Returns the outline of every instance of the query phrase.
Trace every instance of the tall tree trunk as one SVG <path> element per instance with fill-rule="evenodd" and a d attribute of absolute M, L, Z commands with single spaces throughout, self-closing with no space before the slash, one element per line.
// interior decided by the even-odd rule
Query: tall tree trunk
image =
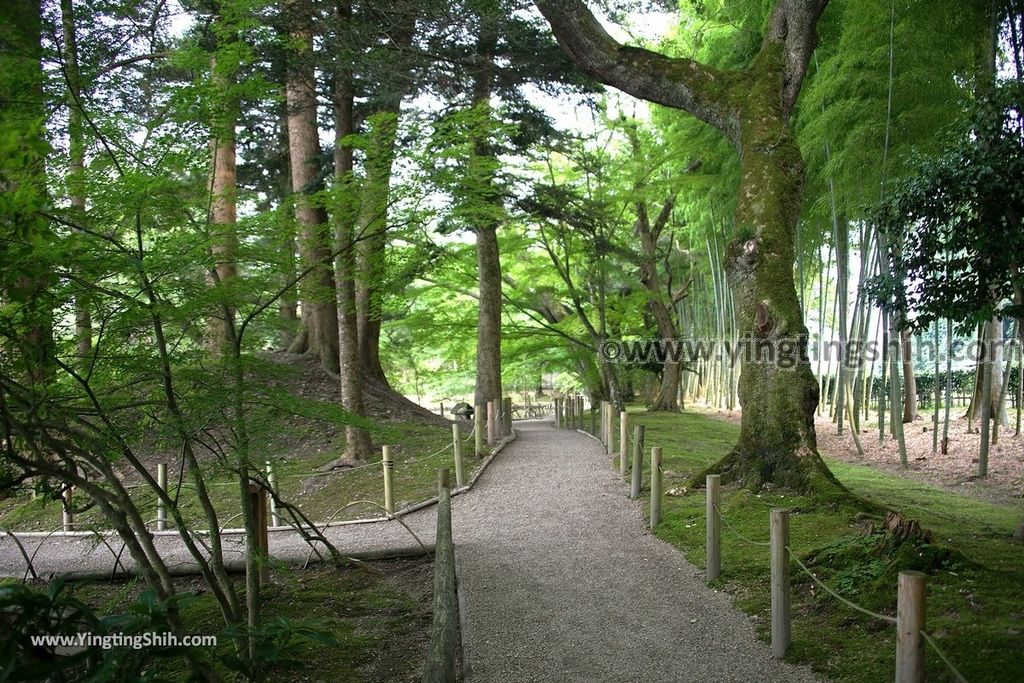
<path fill-rule="evenodd" d="M 794 343 L 799 359 L 791 370 L 776 363 L 743 362 L 739 383 L 742 417 L 739 443 L 719 468 L 726 474 L 755 489 L 769 482 L 804 491 L 817 485 L 816 479 L 835 481 L 818 454 L 813 418 L 819 398 L 818 384 L 806 359 L 807 336 L 794 286 L 792 234 L 799 214 L 803 171 L 799 150 L 779 106 L 780 56 L 767 49 L 758 57 L 758 76 L 740 124 L 741 183 L 735 223 L 753 230 L 753 236 L 730 243 L 726 261 L 727 271 L 738 305 L 740 328 L 748 342 Z"/>
<path fill-rule="evenodd" d="M 494 212 L 482 211 L 483 217 L 475 227 L 477 247 L 478 287 L 479 292 L 477 332 L 475 403 L 480 404 L 502 396 L 501 359 L 501 328 L 502 292 L 500 255 L 497 236 L 498 220 L 490 215 L 500 213 L 501 199 L 491 170 L 476 171 L 471 169 L 469 173 L 473 180 L 484 184 L 483 201 L 489 202 L 494 207 Z M 473 104 L 487 111 L 490 119 L 490 99 L 492 94 L 494 73 L 494 53 L 497 41 L 493 19 L 486 14 L 481 14 L 481 29 L 476 46 L 476 54 L 479 61 L 473 84 Z M 489 131 L 485 128 L 476 132 L 473 158 L 470 163 L 487 169 L 491 152 L 488 137 Z"/>
<path fill-rule="evenodd" d="M 0 191 L 17 193 L 14 209 L 6 215 L 2 226 L 5 232 L 11 229 L 19 231 L 16 238 L 19 243 L 35 244 L 45 242 L 51 227 L 36 213 L 47 205 L 45 154 L 50 150 L 45 137 L 46 102 L 44 90 L 42 30 L 42 9 L 39 0 L 8 3 L 0 17 L 0 32 L 6 43 L 0 53 L 0 129 L 19 145 L 11 178 L 0 168 Z M 46 384 L 52 378 L 54 351 L 52 299 L 48 291 L 52 282 L 52 275 L 46 259 L 24 259 L 15 273 L 0 272 L 3 304 L 15 301 L 21 304 L 12 323 L 18 326 L 20 347 L 10 355 L 21 359 L 25 376 L 35 383 Z"/>
<path fill-rule="evenodd" d="M 847 219 L 836 210 L 834 192 L 832 196 L 833 226 L 833 233 L 836 244 L 837 286 L 836 294 L 837 321 L 840 351 L 837 361 L 836 391 L 834 403 L 837 434 L 842 435 L 844 426 L 844 412 L 849 371 L 848 366 L 848 311 L 849 235 Z M 832 186 L 831 179 L 829 184 L 831 192 Z"/>
<path fill-rule="evenodd" d="M 210 248 L 215 260 L 215 270 L 216 278 L 210 277 L 213 285 L 221 289 L 221 295 L 226 296 L 237 275 L 236 260 L 238 238 L 236 228 L 236 205 L 237 189 L 235 127 L 236 117 L 235 105 L 227 93 L 231 85 L 231 77 L 219 70 L 215 55 L 211 60 L 211 79 L 222 101 L 217 102 L 211 128 L 210 148 L 211 152 L 210 213 L 209 218 Z M 208 349 L 212 356 L 220 356 L 229 337 L 228 328 L 233 328 L 235 321 L 235 307 L 230 303 L 217 307 L 217 313 L 211 318 L 208 333 Z"/>
<path fill-rule="evenodd" d="M 275 115 L 278 119 L 276 141 L 278 147 L 277 151 L 284 165 L 277 196 L 268 198 L 271 203 L 268 208 L 276 203 L 279 207 L 285 207 L 292 190 L 289 162 L 288 121 L 286 99 L 286 90 L 283 85 L 280 90 L 281 101 L 275 108 Z M 289 352 L 300 328 L 296 287 L 290 287 L 278 300 L 279 348 Z M 290 221 L 284 221 L 282 227 L 278 244 L 281 251 L 281 262 L 280 266 L 282 284 L 294 282 L 297 276 L 296 257 L 297 248 L 294 227 Z M 270 70 L 283 72 L 283 68 L 274 63 Z"/>
<path fill-rule="evenodd" d="M 379 357 L 382 307 L 382 285 L 386 277 L 385 268 L 390 180 L 395 153 L 395 142 L 401 100 L 400 96 L 390 101 L 371 117 L 370 143 L 366 154 L 364 182 L 356 232 L 360 241 L 357 247 L 356 303 L 359 357 L 365 379 L 389 386 Z"/>
<path fill-rule="evenodd" d="M 338 198 L 339 208 L 335 213 L 337 246 L 340 251 L 335 261 L 339 320 L 339 373 L 343 407 L 351 414 L 360 418 L 365 416 L 362 389 L 362 367 L 360 361 L 356 302 L 356 288 L 357 266 L 356 259 L 354 195 L 356 188 L 353 176 L 353 148 L 347 139 L 354 131 L 354 94 L 352 70 L 348 64 L 341 64 L 335 77 L 335 175 L 339 192 L 344 193 Z M 368 431 L 356 425 L 346 425 L 346 448 L 342 458 L 352 461 L 367 460 L 371 451 L 371 440 Z M 343 28 L 351 21 L 352 9 L 350 0 L 339 0 L 336 13 Z"/>
<path fill-rule="evenodd" d="M 946 319 L 946 358 L 945 381 L 945 396 L 944 403 L 943 434 L 941 444 L 941 454 L 946 455 L 948 451 L 950 418 L 951 406 L 953 398 L 952 391 L 953 377 L 952 372 L 953 328 L 951 320 Z"/>
<path fill-rule="evenodd" d="M 86 200 L 84 183 L 85 157 L 85 130 L 82 107 L 83 85 L 80 71 L 73 0 L 60 0 L 64 47 L 64 65 L 68 110 L 69 171 L 68 176 L 69 198 L 72 209 L 71 216 L 76 223 L 83 225 L 86 217 Z M 92 320 L 87 293 L 83 291 L 75 295 L 75 334 L 77 355 L 84 359 L 90 357 L 92 350 Z"/>
<path fill-rule="evenodd" d="M 487 224 L 476 227 L 479 301 L 478 306 L 475 401 L 478 405 L 502 396 L 501 365 L 501 319 L 502 301 L 500 256 L 495 224 Z"/>
<path fill-rule="evenodd" d="M 903 423 L 913 422 L 917 417 L 917 407 L 918 401 L 916 380 L 913 365 L 913 355 L 912 340 L 909 330 L 903 328 L 900 333 L 902 351 L 903 395 L 903 414 L 902 419 Z"/>
<path fill-rule="evenodd" d="M 307 340 L 305 349 L 293 347 L 295 351 L 304 351 L 317 358 L 325 369 L 334 372 L 338 371 L 338 321 L 333 270 L 330 261 L 330 232 L 326 210 L 311 196 L 322 189 L 322 151 L 320 147 L 317 120 L 316 78 L 313 57 L 313 12 L 311 0 L 286 0 L 286 9 L 291 50 L 288 56 L 286 90 L 290 170 L 296 205 L 296 216 L 299 227 L 298 245 L 303 268 L 312 268 L 301 286 L 302 321 Z"/>
<path fill-rule="evenodd" d="M 372 105 L 372 115 L 368 117 L 369 144 L 365 152 L 363 190 L 356 231 L 359 242 L 357 249 L 356 303 L 359 352 L 363 380 L 393 393 L 381 363 L 380 348 L 383 291 L 387 284 L 386 257 L 391 175 L 396 154 L 396 142 L 403 98 L 408 91 L 408 82 L 412 80 L 409 66 L 396 59 L 392 64 L 393 72 L 387 82 L 378 83 Z M 398 53 L 411 47 L 415 31 L 416 13 L 402 10 L 393 16 L 381 11 L 381 31 Z"/>
<path fill-rule="evenodd" d="M 803 161 L 787 121 L 816 41 L 815 26 L 826 2 L 777 1 L 760 52 L 746 69 L 729 72 L 713 70 L 691 60 L 669 58 L 637 48 L 623 49 L 612 39 L 583 4 L 573 0 L 538 0 L 538 4 L 566 52 L 592 75 L 635 96 L 685 110 L 716 127 L 735 145 L 740 157 L 740 184 L 736 218 L 738 238 L 727 247 L 726 268 L 736 302 L 738 329 L 743 342 L 771 344 L 785 353 L 773 363 L 745 357 L 738 385 L 742 416 L 739 441 L 733 451 L 712 469 L 755 489 L 769 482 L 802 490 L 822 488 L 842 489 L 817 452 L 814 417 L 819 391 L 807 358 L 807 330 L 803 323 L 794 278 L 794 231 L 800 208 L 803 179 Z"/>

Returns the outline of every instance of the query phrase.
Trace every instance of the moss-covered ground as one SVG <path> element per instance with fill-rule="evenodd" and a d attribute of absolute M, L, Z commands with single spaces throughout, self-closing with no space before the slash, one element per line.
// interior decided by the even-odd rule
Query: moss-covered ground
<path fill-rule="evenodd" d="M 263 590 L 262 620 L 268 629 L 258 649 L 262 681 L 329 681 L 341 683 L 402 683 L 418 679 L 426 656 L 432 612 L 432 560 L 426 557 L 338 567 L 321 566 L 308 570 L 277 568 L 272 584 Z M 233 640 L 227 635 L 216 602 L 198 579 L 184 578 L 177 580 L 182 618 L 189 635 L 218 635 L 218 645 L 205 651 L 217 671 L 228 680 L 234 680 L 237 672 L 227 664 L 234 656 Z M 144 589 L 139 580 L 119 581 L 74 581 L 63 588 L 101 614 L 113 616 L 125 613 Z M 147 653 L 142 673 L 148 680 L 165 681 L 188 680 L 188 671 L 183 657 L 155 650 Z M 74 677 L 85 672 L 68 672 Z"/>
<path fill-rule="evenodd" d="M 755 493 L 730 487 L 723 488 L 721 506 L 729 525 L 722 530 L 723 576 L 711 585 L 733 594 L 736 604 L 754 617 L 760 637 L 767 639 L 770 622 L 768 547 L 748 544 L 737 533 L 751 540 L 768 541 L 770 508 L 790 508 L 791 546 L 824 582 L 846 598 L 882 614 L 895 615 L 896 573 L 901 569 L 928 565 L 927 629 L 968 681 L 1024 681 L 1024 548 L 1010 537 L 1024 514 L 1024 506 L 990 504 L 866 467 L 834 460 L 824 455 L 833 473 L 857 496 L 915 519 L 934 535 L 934 544 L 890 553 L 879 547 L 880 534 L 868 532 L 881 518 L 867 518 L 854 507 L 824 502 L 775 489 Z M 854 612 L 822 591 L 793 564 L 790 571 L 793 578 L 793 642 L 787 659 L 810 666 L 836 680 L 866 683 L 893 679 L 896 629 L 889 623 Z M 738 426 L 699 412 L 649 414 L 638 408 L 629 415 L 634 424 L 646 425 L 645 466 L 649 466 L 649 447 L 662 446 L 665 498 L 657 536 L 681 549 L 692 563 L 702 567 L 705 560 L 705 492 L 684 490 L 687 481 L 727 452 L 736 441 Z M 957 680 L 931 650 L 926 655 L 929 681 Z M 644 497 L 648 496 L 649 472 L 644 473 Z"/>

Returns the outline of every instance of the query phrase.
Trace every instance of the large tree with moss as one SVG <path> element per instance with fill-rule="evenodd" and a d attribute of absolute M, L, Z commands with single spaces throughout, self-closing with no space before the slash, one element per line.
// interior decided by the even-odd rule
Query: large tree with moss
<path fill-rule="evenodd" d="M 743 69 L 720 70 L 687 58 L 672 58 L 656 52 L 623 45 L 612 39 L 582 1 L 576 0 L 536 0 L 566 53 L 584 70 L 605 83 L 645 100 L 688 112 L 721 132 L 739 153 L 741 177 L 736 214 L 737 232 L 726 253 L 726 268 L 736 299 L 741 336 L 750 343 L 784 349 L 791 363 L 744 357 L 739 389 L 742 417 L 740 440 L 734 449 L 714 467 L 726 477 L 756 488 L 768 482 L 805 490 L 822 485 L 839 486 L 818 454 L 813 420 L 819 392 L 806 355 L 807 335 L 794 284 L 794 237 L 804 176 L 803 161 L 788 122 L 816 43 L 816 24 L 828 0 L 778 0 L 770 14 L 759 51 Z"/>

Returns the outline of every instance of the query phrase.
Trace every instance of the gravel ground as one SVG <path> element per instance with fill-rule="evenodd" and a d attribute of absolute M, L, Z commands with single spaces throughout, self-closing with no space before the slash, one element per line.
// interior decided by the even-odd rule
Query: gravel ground
<path fill-rule="evenodd" d="M 701 575 L 677 550 L 646 532 L 640 504 L 626 498 L 627 486 L 620 482 L 600 444 L 579 433 L 553 429 L 548 422 L 519 423 L 518 438 L 487 470 L 471 494 L 455 499 L 453 517 L 467 613 L 464 637 L 473 683 L 546 681 L 572 682 L 617 681 L 816 681 L 809 671 L 773 660 L 766 645 L 756 640 L 750 620 L 732 606 L 728 597 L 705 586 Z"/>
<path fill-rule="evenodd" d="M 810 671 L 773 660 L 766 645 L 756 640 L 750 619 L 733 607 L 728 597 L 705 586 L 701 575 L 678 551 L 646 532 L 640 503 L 631 501 L 599 443 L 579 433 L 553 429 L 548 421 L 517 423 L 518 438 L 497 457 L 471 492 L 453 499 L 454 532 L 466 609 L 463 638 L 472 683 L 550 681 L 563 683 L 605 681 L 816 681 Z M 42 577 L 68 568 L 75 574 L 110 570 L 112 552 L 96 540 L 51 539 L 41 546 L 34 562 Z M 414 544 L 407 531 L 396 522 L 331 528 L 330 536 L 344 552 Z M 304 559 L 309 551 L 290 533 L 271 536 L 271 552 L 280 559 Z M 11 539 L 0 539 L 0 574 L 20 576 L 25 565 Z M 435 511 L 429 508 L 402 518 L 426 544 L 433 542 Z M 175 537 L 161 537 L 158 545 L 171 566 L 189 564 Z M 240 557 L 240 538 L 227 541 L 231 555 Z M 39 539 L 30 539 L 25 546 L 31 555 Z"/>

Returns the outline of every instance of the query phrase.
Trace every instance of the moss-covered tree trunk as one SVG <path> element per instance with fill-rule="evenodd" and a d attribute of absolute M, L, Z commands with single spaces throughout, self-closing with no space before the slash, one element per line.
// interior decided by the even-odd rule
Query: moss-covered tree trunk
<path fill-rule="evenodd" d="M 739 399 L 742 410 L 740 439 L 732 452 L 715 467 L 726 476 L 756 489 L 768 482 L 801 490 L 809 488 L 814 477 L 832 479 L 817 451 L 814 417 L 820 390 L 807 358 L 808 331 L 804 323 L 793 276 L 796 220 L 799 216 L 804 173 L 801 155 L 781 109 L 779 94 L 783 73 L 781 51 L 771 46 L 763 50 L 752 70 L 749 94 L 740 122 L 741 181 L 736 216 L 739 235 L 727 248 L 725 267 L 736 301 L 741 340 L 747 342 L 739 382 Z"/>
<path fill-rule="evenodd" d="M 806 355 L 807 337 L 794 281 L 794 240 L 804 174 L 802 161 L 788 122 L 817 40 L 815 26 L 828 0 L 777 0 L 766 28 L 760 51 L 748 67 L 734 71 L 719 71 L 686 58 L 672 58 L 642 49 L 622 46 L 612 39 L 585 5 L 577 0 L 536 0 L 568 56 L 599 80 L 646 100 L 687 111 L 721 131 L 734 145 L 741 157 L 741 183 L 736 217 L 737 235 L 727 249 L 726 267 L 736 300 L 740 338 L 755 345 L 757 341 L 783 352 L 781 357 L 763 362 L 744 357 L 739 389 L 742 411 L 741 434 L 737 445 L 714 469 L 753 488 L 770 482 L 802 490 L 839 487 L 817 452 L 813 419 L 819 392 Z"/>

